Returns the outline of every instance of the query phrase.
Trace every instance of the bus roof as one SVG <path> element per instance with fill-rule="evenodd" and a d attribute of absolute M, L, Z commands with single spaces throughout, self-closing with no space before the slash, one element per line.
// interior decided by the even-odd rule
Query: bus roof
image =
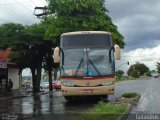
<path fill-rule="evenodd" d="M 111 35 L 111 33 L 104 31 L 74 31 L 76 32 L 71 32 L 63 33 L 61 36 L 61 37 L 66 36 L 72 35 L 76 35 L 89 34 L 104 34 Z"/>

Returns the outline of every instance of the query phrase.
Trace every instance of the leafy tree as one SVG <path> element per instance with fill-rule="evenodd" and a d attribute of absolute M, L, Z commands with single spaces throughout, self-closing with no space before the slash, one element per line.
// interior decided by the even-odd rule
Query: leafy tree
<path fill-rule="evenodd" d="M 134 70 L 130 73 L 130 77 L 131 76 L 135 78 L 139 78 L 140 75 L 139 75 L 138 71 Z"/>
<path fill-rule="evenodd" d="M 50 64 L 53 64 L 53 56 L 52 58 L 53 53 L 53 49 L 54 45 L 53 41 L 48 40 L 44 39 L 45 27 L 44 28 L 43 24 L 36 24 L 29 26 L 25 26 L 25 27 L 19 24 L 9 23 L 10 24 L 5 24 L 1 26 L 0 27 L 0 34 L 3 39 L 2 38 L 0 42 L 1 44 L 0 48 L 5 49 L 8 47 L 12 48 L 13 51 L 11 55 L 10 53 L 10 58 L 11 60 L 16 62 L 19 68 L 20 72 L 25 68 L 30 68 L 32 73 L 33 87 L 33 92 L 35 92 L 35 93 L 40 91 L 41 70 L 43 66 L 42 63 L 47 63 L 47 67 L 45 68 L 49 68 L 48 67 L 52 68 L 54 66 Z M 52 80 L 50 83 L 51 88 Z M 51 72 L 52 69 L 50 69 Z"/>
<path fill-rule="evenodd" d="M 158 61 L 157 64 L 157 72 L 160 73 L 160 63 Z"/>
<path fill-rule="evenodd" d="M 22 43 L 21 38 L 22 34 L 23 36 L 24 30 L 24 26 L 20 25 L 22 24 L 9 23 L 5 23 L 7 24 L 2 24 L 0 27 L 0 49 L 6 50 L 5 49 L 9 47 L 7 46 L 13 47 L 15 45 L 20 43 L 21 41 Z"/>
<path fill-rule="evenodd" d="M 155 73 L 156 71 L 157 70 L 152 70 L 151 73 Z"/>
<path fill-rule="evenodd" d="M 151 77 L 151 71 L 149 71 L 145 73 L 146 76 Z"/>
<path fill-rule="evenodd" d="M 49 87 L 51 92 L 52 90 L 52 76 L 50 75 L 52 71 L 53 65 L 53 56 L 52 58 L 53 53 L 53 49 L 54 45 L 53 41 L 44 39 L 45 27 L 43 24 L 34 24 L 34 25 L 26 27 L 26 30 L 25 35 L 23 39 L 30 43 L 29 47 L 29 51 L 27 53 L 31 56 L 30 61 L 32 63 L 30 67 L 31 68 L 33 83 L 33 88 L 34 92 L 38 92 L 40 91 L 40 87 L 41 73 L 42 67 L 49 71 Z"/>
<path fill-rule="evenodd" d="M 127 72 L 128 75 L 130 76 L 137 77 L 143 75 L 144 75 L 144 73 L 149 71 L 149 69 L 145 64 L 137 63 L 135 64 L 130 66 L 130 67 Z M 138 75 L 137 76 L 137 74 L 138 74 Z"/>
<path fill-rule="evenodd" d="M 116 75 L 119 81 L 121 79 L 124 73 L 125 72 L 121 70 L 117 70 L 119 71 L 116 71 Z"/>
<path fill-rule="evenodd" d="M 20 70 L 20 73 L 24 68 L 28 67 L 30 68 L 32 72 L 33 82 L 33 90 L 36 92 L 38 92 L 38 86 L 37 82 L 41 80 L 37 77 L 39 77 L 40 73 L 41 72 L 39 68 L 41 67 L 40 59 L 41 57 L 38 50 L 41 45 L 39 44 L 41 43 L 40 40 L 41 40 L 39 36 L 36 36 L 36 34 L 34 34 L 35 36 L 32 35 L 30 31 L 35 28 L 35 24 L 33 27 L 25 27 L 19 24 L 12 23 L 8 23 L 1 26 L 0 25 L 1 38 L 2 36 L 1 43 L 1 48 L 5 48 L 10 47 L 14 52 L 9 56 L 11 60 L 16 62 Z M 35 71 L 37 71 L 37 75 L 36 76 Z"/>
<path fill-rule="evenodd" d="M 58 64 L 54 64 L 53 55 L 53 49 L 52 51 L 53 43 L 52 45 L 51 43 L 52 46 L 48 47 L 50 48 L 46 54 L 46 57 L 45 55 L 43 63 L 43 67 L 47 72 L 48 70 L 49 82 L 49 90 L 52 91 L 53 90 L 52 85 L 52 73 L 54 67 L 54 79 L 56 79 L 55 75 L 57 74 L 57 68 L 60 66 Z"/>
<path fill-rule="evenodd" d="M 105 7 L 105 3 L 104 5 L 105 0 L 47 0 L 49 4 L 49 9 L 53 16 L 51 17 L 46 18 L 45 22 L 49 25 L 45 34 L 46 38 L 53 39 L 59 39 L 61 34 L 65 32 L 80 31 L 95 31 L 93 30 L 102 31 L 106 31 L 111 32 L 112 36 L 113 42 L 119 44 L 123 49 L 124 45 L 123 36 L 118 32 L 117 27 L 117 26 L 113 24 L 111 18 L 107 15 L 108 11 Z"/>

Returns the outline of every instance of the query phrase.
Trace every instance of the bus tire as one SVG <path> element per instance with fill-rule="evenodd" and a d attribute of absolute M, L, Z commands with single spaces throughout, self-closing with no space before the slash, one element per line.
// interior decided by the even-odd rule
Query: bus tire
<path fill-rule="evenodd" d="M 108 102 L 109 101 L 108 96 L 109 95 L 104 95 L 101 97 L 104 102 Z"/>
<path fill-rule="evenodd" d="M 64 98 L 68 101 L 72 101 L 73 99 L 73 97 L 71 96 L 64 96 Z"/>

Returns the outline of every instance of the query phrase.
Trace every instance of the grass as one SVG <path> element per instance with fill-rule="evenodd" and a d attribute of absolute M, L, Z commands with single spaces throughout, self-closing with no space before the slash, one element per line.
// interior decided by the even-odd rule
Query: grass
<path fill-rule="evenodd" d="M 81 115 L 80 120 L 115 120 L 120 116 L 127 110 L 128 106 L 129 105 L 125 103 L 119 104 L 107 104 L 103 102 L 99 102 L 98 104 L 94 106 L 95 107 L 91 109 L 87 112 Z"/>
<path fill-rule="evenodd" d="M 137 94 L 139 93 L 133 93 L 135 92 L 131 93 L 125 93 L 121 96 L 123 97 L 128 98 L 134 98 L 139 95 Z"/>

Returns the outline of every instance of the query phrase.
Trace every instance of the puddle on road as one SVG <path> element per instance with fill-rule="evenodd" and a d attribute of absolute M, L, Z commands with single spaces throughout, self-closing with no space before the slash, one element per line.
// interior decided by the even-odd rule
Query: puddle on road
<path fill-rule="evenodd" d="M 153 92 L 152 88 L 147 88 L 141 96 L 140 100 L 139 101 L 137 108 L 136 106 L 136 111 L 138 111 L 139 113 L 139 111 L 148 113 L 151 109 L 153 104 Z"/>

